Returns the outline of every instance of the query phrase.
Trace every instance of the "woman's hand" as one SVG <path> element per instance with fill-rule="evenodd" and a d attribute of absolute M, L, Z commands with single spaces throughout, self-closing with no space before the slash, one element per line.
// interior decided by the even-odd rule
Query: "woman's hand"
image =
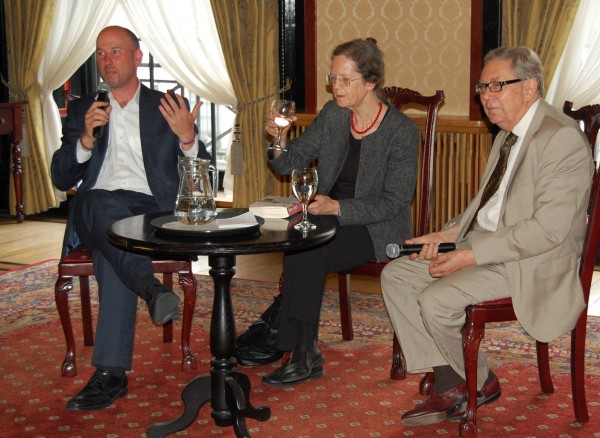
<path fill-rule="evenodd" d="M 315 195 L 314 200 L 310 203 L 308 207 L 308 211 L 312 214 L 319 215 L 337 215 L 340 208 L 338 200 L 334 200 L 328 196 L 324 195 Z"/>

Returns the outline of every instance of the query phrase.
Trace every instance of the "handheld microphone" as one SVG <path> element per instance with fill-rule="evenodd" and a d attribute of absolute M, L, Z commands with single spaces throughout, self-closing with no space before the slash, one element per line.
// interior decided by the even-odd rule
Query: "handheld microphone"
<path fill-rule="evenodd" d="M 98 89 L 97 95 L 95 100 L 99 102 L 103 102 L 110 103 L 108 93 L 111 89 L 110 85 L 104 82 L 99 84 Z M 103 133 L 104 125 L 93 128 L 93 137 L 97 139 L 102 137 Z"/>
<path fill-rule="evenodd" d="M 423 244 L 400 245 L 393 243 L 386 246 L 386 254 L 390 259 L 394 259 L 402 256 L 420 252 L 423 248 Z M 438 253 L 443 253 L 455 250 L 456 248 L 454 243 L 440 243 L 438 249 Z"/>

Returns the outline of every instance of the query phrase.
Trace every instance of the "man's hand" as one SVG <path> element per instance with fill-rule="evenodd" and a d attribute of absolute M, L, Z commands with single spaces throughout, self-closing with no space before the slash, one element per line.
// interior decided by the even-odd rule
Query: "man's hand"
<path fill-rule="evenodd" d="M 429 266 L 429 272 L 432 277 L 439 278 L 445 277 L 466 267 L 476 265 L 476 262 L 473 253 L 471 249 L 459 249 L 443 254 L 438 254 L 435 259 L 432 260 Z"/>
<path fill-rule="evenodd" d="M 159 110 L 169 125 L 174 134 L 179 138 L 179 141 L 183 143 L 192 140 L 196 134 L 194 129 L 194 125 L 198 115 L 201 106 L 204 102 L 197 102 L 192 111 L 188 113 L 183 96 L 176 94 L 172 94 L 166 93 L 161 100 L 161 104 Z M 182 149 L 187 150 L 193 147 L 193 143 L 188 145 L 182 145 Z"/>
<path fill-rule="evenodd" d="M 112 110 L 112 106 L 105 102 L 95 100 L 85 114 L 85 121 L 84 130 L 80 137 L 81 142 L 83 146 L 89 149 L 93 148 L 95 140 L 93 133 L 94 128 L 105 125 L 109 120 L 109 116 Z"/>

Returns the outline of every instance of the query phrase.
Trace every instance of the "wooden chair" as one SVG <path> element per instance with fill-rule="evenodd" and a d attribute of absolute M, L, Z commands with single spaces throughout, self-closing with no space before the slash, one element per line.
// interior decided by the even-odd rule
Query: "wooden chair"
<path fill-rule="evenodd" d="M 595 104 L 584 106 L 576 110 L 572 110 L 573 103 L 569 101 L 565 101 L 563 108 L 563 113 L 582 123 L 583 125 L 583 130 L 593 150 L 596 143 L 600 124 L 600 104 Z"/>
<path fill-rule="evenodd" d="M 55 299 L 66 342 L 66 354 L 61 369 L 61 375 L 65 377 L 72 377 L 77 375 L 75 343 L 68 301 L 69 292 L 73 289 L 73 277 L 79 277 L 81 307 L 84 339 L 84 346 L 94 346 L 94 337 L 91 312 L 89 278 L 94 272 L 91 254 L 82 246 L 78 246 L 67 255 L 62 257 L 58 265 L 58 278 L 55 285 Z M 152 264 L 155 274 L 163 274 L 163 284 L 172 289 L 173 283 L 173 273 L 177 273 L 179 282 L 184 292 L 184 301 L 181 339 L 182 349 L 182 370 L 196 370 L 197 366 L 195 358 L 190 346 L 190 336 L 196 297 L 196 282 L 192 273 L 191 261 L 153 260 Z M 173 322 L 171 321 L 163 325 L 163 342 L 173 342 Z"/>
<path fill-rule="evenodd" d="M 585 395 L 584 373 L 585 369 L 585 345 L 587 314 L 587 306 L 598 247 L 600 242 L 600 196 L 598 196 L 598 186 L 599 175 L 597 170 L 594 175 L 590 197 L 590 208 L 580 267 L 580 277 L 586 305 L 571 333 L 571 377 L 573 405 L 576 419 L 580 422 L 587 422 L 589 419 Z M 459 428 L 460 437 L 474 437 L 477 432 L 476 420 L 477 408 L 477 354 L 485 333 L 485 324 L 490 322 L 513 321 L 517 320 L 510 297 L 498 300 L 483 302 L 466 307 L 466 321 L 462 331 L 468 401 L 466 411 Z M 595 115 L 588 109 L 571 112 L 571 102 L 566 102 L 564 108 L 565 113 L 577 119 L 581 117 L 585 124 L 588 139 L 595 142 L 600 124 L 600 105 L 595 105 Z M 550 372 L 548 349 L 548 344 L 536 341 L 538 369 L 541 388 L 544 393 L 554 393 Z"/>
<path fill-rule="evenodd" d="M 89 277 L 95 275 L 91 255 L 83 246 L 79 245 L 60 260 L 58 267 L 58 278 L 55 285 L 55 299 L 67 346 L 67 351 L 61 369 L 61 375 L 65 377 L 77 376 L 75 344 L 68 302 L 68 294 L 73 288 L 73 277 L 79 277 L 82 318 L 85 346 L 93 346 L 94 342 L 90 298 Z M 155 274 L 162 274 L 163 282 L 169 288 L 173 288 L 173 273 L 177 273 L 179 282 L 184 292 L 184 302 L 181 340 L 182 346 L 182 367 L 184 371 L 197 369 L 196 361 L 190 346 L 191 328 L 196 297 L 196 282 L 192 272 L 191 261 L 153 260 L 152 265 Z M 163 342 L 168 343 L 173 342 L 173 321 L 163 324 Z M 64 89 L 63 96 L 68 103 L 80 97 L 73 94 L 70 89 Z"/>
<path fill-rule="evenodd" d="M 426 108 L 426 125 L 419 152 L 421 164 L 417 179 L 418 183 L 412 209 L 417 209 L 412 217 L 417 219 L 413 225 L 415 235 L 422 235 L 429 232 L 430 224 L 430 212 L 432 185 L 432 176 L 435 139 L 435 129 L 438 111 L 445 98 L 442 90 L 438 90 L 434 95 L 424 96 L 417 92 L 409 89 L 396 87 L 387 87 L 382 90 L 384 95 L 399 111 L 408 107 Z M 351 313 L 351 306 L 348 294 L 350 290 L 350 278 L 352 274 L 357 275 L 380 276 L 381 272 L 387 261 L 381 262 L 372 260 L 361 266 L 338 273 L 339 295 L 342 331 L 343 340 L 353 340 L 353 333 Z M 406 374 L 406 366 L 402 364 L 402 358 L 399 344 L 396 336 L 394 334 L 393 353 L 393 362 L 390 375 L 392 379 L 403 379 Z"/>

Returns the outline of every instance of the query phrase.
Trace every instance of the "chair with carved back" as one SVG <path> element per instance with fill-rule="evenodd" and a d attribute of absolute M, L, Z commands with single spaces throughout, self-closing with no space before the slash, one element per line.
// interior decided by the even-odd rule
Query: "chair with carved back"
<path fill-rule="evenodd" d="M 435 138 L 435 131 L 438 112 L 445 99 L 443 90 L 439 90 L 432 96 L 424 96 L 417 92 L 406 88 L 394 87 L 387 87 L 382 90 L 384 95 L 399 111 L 408 108 L 426 109 L 425 129 L 421 141 L 419 156 L 420 163 L 418 172 L 416 193 L 413 202 L 413 228 L 416 236 L 428 233 L 430 226 L 430 213 L 432 186 L 432 178 Z M 339 296 L 343 340 L 353 340 L 353 333 L 351 313 L 351 306 L 349 296 L 351 275 L 362 275 L 379 277 L 387 261 L 379 262 L 372 260 L 365 264 L 347 271 L 338 272 Z M 393 362 L 390 375 L 392 379 L 403 379 L 406 374 L 406 366 L 402 364 L 402 358 L 399 344 L 396 336 L 394 334 L 393 349 Z"/>
<path fill-rule="evenodd" d="M 597 170 L 594 174 L 590 196 L 588 220 L 582 255 L 580 260 L 579 273 L 586 305 L 571 333 L 571 374 L 572 396 L 575 418 L 580 422 L 588 422 L 589 418 L 585 395 L 584 373 L 585 369 L 585 348 L 587 308 L 591 284 L 600 238 L 600 216 L 599 175 Z M 477 413 L 477 354 L 485 333 L 485 323 L 492 322 L 517 321 L 511 298 L 477 303 L 466 308 L 466 321 L 462 330 L 463 348 L 468 399 L 466 411 L 460 425 L 459 432 L 461 437 L 474 437 L 477 433 L 476 417 Z M 595 105 L 576 111 L 571 110 L 572 106 L 571 102 L 565 102 L 564 113 L 584 123 L 586 136 L 590 142 L 595 141 L 600 125 L 600 105 Z M 548 343 L 536 341 L 538 370 L 541 388 L 544 393 L 553 393 L 554 389 L 550 373 Z"/>
<path fill-rule="evenodd" d="M 84 346 L 94 346 L 94 337 L 90 296 L 90 286 L 89 277 L 94 275 L 94 271 L 91 254 L 83 246 L 79 245 L 61 258 L 58 265 L 58 278 L 55 285 L 55 299 L 65 338 L 67 351 L 61 369 L 61 375 L 65 377 L 77 376 L 75 340 L 71 320 L 68 298 L 69 292 L 74 289 L 73 277 L 79 277 L 79 282 Z M 190 336 L 196 297 L 196 282 L 192 272 L 191 260 L 153 260 L 152 265 L 155 274 L 162 274 L 163 283 L 169 288 L 173 288 L 173 274 L 177 272 L 179 283 L 184 292 L 184 297 L 181 340 L 182 347 L 182 370 L 197 370 L 196 361 L 190 345 Z M 173 320 L 163 325 L 163 343 L 173 342 Z M 73 94 L 68 89 L 62 94 L 67 101 L 72 101 L 78 97 Z"/>

